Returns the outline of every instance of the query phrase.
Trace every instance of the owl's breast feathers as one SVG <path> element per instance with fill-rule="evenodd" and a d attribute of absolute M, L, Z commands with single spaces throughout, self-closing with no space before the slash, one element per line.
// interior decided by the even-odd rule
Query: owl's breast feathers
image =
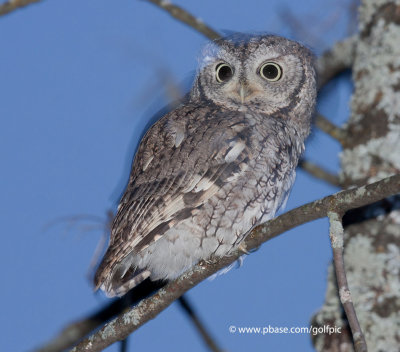
<path fill-rule="evenodd" d="M 132 274 L 129 267 L 121 267 L 121 263 L 130 253 L 138 254 L 162 237 L 164 233 L 184 220 L 192 217 L 193 212 L 200 208 L 228 183 L 235 184 L 242 182 L 256 172 L 273 175 L 263 187 L 273 189 L 281 186 L 284 179 L 291 180 L 283 187 L 280 204 L 290 188 L 294 177 L 294 169 L 304 148 L 303 141 L 299 139 L 295 130 L 287 122 L 280 118 L 241 112 L 224 110 L 219 107 L 188 104 L 177 109 L 166 115 L 151 127 L 142 140 L 134 160 L 129 182 L 112 225 L 109 247 L 96 273 L 94 281 L 96 289 L 100 287 L 110 294 L 115 285 L 120 285 L 128 279 L 123 276 Z"/>

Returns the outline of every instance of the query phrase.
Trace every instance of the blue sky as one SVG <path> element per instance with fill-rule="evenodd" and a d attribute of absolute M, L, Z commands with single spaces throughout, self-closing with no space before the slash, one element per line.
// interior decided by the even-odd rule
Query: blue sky
<path fill-rule="evenodd" d="M 63 221 L 57 220 L 88 214 L 104 219 L 108 210 L 114 210 L 127 179 L 133 153 L 144 127 L 153 114 L 167 103 L 162 72 L 168 72 L 187 89 L 197 62 L 197 56 L 206 39 L 147 2 L 134 0 L 113 2 L 101 0 L 92 1 L 60 0 L 41 2 L 0 18 L 0 154 L 1 166 L 0 179 L 2 239 L 0 262 L 4 275 L 1 292 L 0 347 L 1 351 L 26 351 L 38 346 L 53 336 L 69 322 L 85 315 L 108 301 L 100 294 L 93 294 L 87 274 L 95 248 L 102 235 L 101 222 Z M 309 335 L 234 335 L 229 333 L 228 326 L 309 326 L 310 317 L 322 304 L 325 292 L 327 268 L 331 258 L 327 220 L 323 219 L 294 229 L 267 243 L 245 260 L 244 266 L 212 281 L 206 281 L 190 291 L 188 296 L 223 348 L 230 351 L 312 351 Z M 222 0 L 182 1 L 176 1 L 219 31 L 269 32 L 288 36 L 310 45 L 317 54 L 345 36 L 348 29 L 347 2 L 307 0 L 301 1 Z M 139 330 L 129 339 L 133 350 L 204 351 L 204 345 L 176 303 Z M 340 79 L 328 86 L 320 103 L 320 110 L 334 122 L 341 125 L 347 118 L 351 85 L 347 79 Z M 334 192 L 335 188 L 312 178 L 300 170 L 286 209 L 292 208 Z M 338 171 L 338 144 L 315 130 L 307 145 L 306 157 L 333 171 Z M 288 7 L 302 26 L 293 28 L 294 19 L 282 15 Z M 116 345 L 106 351 L 117 351 Z"/>

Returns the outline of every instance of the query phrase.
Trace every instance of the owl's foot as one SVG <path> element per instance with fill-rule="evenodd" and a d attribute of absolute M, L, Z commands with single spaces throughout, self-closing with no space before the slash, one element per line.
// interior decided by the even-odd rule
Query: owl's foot
<path fill-rule="evenodd" d="M 248 251 L 247 250 L 246 244 L 243 241 L 238 247 L 238 250 L 242 253 L 248 255 L 251 253 Z"/>

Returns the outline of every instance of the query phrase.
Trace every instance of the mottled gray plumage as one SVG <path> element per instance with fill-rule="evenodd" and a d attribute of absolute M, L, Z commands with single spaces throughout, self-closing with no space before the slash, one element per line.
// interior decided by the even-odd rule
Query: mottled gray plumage
<path fill-rule="evenodd" d="M 308 136 L 316 97 L 315 73 L 312 54 L 298 43 L 276 36 L 257 36 L 238 35 L 211 43 L 205 47 L 196 79 L 188 99 L 153 125 L 142 139 L 134 160 L 129 182 L 113 222 L 109 246 L 95 276 L 95 287 L 104 290 L 108 296 L 122 295 L 148 277 L 153 280 L 175 278 L 201 260 L 216 256 L 225 256 L 237 247 L 253 227 L 272 218 L 286 200 L 295 178 L 295 168 L 304 149 L 304 140 Z"/>

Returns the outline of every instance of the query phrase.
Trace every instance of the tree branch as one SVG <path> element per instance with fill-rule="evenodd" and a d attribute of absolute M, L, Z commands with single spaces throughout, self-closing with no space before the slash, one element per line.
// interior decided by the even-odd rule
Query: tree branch
<path fill-rule="evenodd" d="M 7 14 L 15 10 L 37 2 L 39 2 L 42 0 L 10 0 L 5 3 L 0 5 L 0 16 L 3 15 Z"/>
<path fill-rule="evenodd" d="M 351 68 L 355 55 L 355 44 L 357 40 L 357 36 L 353 36 L 336 43 L 331 49 L 326 51 L 317 61 L 318 85 L 319 89 L 323 87 L 327 82 L 340 73 L 347 69 Z M 173 17 L 199 32 L 209 39 L 214 40 L 220 38 L 222 34 L 220 34 L 202 21 L 194 16 L 184 9 L 178 6 L 172 4 L 168 1 L 162 0 L 145 0 L 168 12 Z"/>
<path fill-rule="evenodd" d="M 328 183 L 337 187 L 341 188 L 341 185 L 338 176 L 331 173 L 322 168 L 315 164 L 305 159 L 301 159 L 299 163 L 299 167 L 300 167 L 314 177 L 322 180 Z"/>
<path fill-rule="evenodd" d="M 221 35 L 210 27 L 205 24 L 201 19 L 197 18 L 182 8 L 176 5 L 171 4 L 169 1 L 161 0 L 146 0 L 168 12 L 171 16 L 184 23 L 190 27 L 196 30 L 211 40 L 219 39 Z"/>
<path fill-rule="evenodd" d="M 315 119 L 315 125 L 321 130 L 330 136 L 335 139 L 342 145 L 344 145 L 346 141 L 347 137 L 347 135 L 346 130 L 342 129 L 343 128 L 338 127 L 325 117 L 322 115 L 318 113 Z"/>
<path fill-rule="evenodd" d="M 217 344 L 196 313 L 193 308 L 188 301 L 184 294 L 178 301 L 180 305 L 195 326 L 200 335 L 210 351 L 217 352 L 221 352 L 223 351 Z"/>
<path fill-rule="evenodd" d="M 115 342 L 123 339 L 148 321 L 154 318 L 174 301 L 187 291 L 214 273 L 232 263 L 241 256 L 242 252 L 238 250 L 234 252 L 229 256 L 200 263 L 178 278 L 159 290 L 152 296 L 143 300 L 138 304 L 108 323 L 93 335 L 79 343 L 72 351 L 76 352 L 100 351 Z M 370 204 L 394 194 L 400 193 L 400 173 L 368 185 L 344 191 L 304 205 L 285 213 L 257 227 L 246 237 L 244 243 L 248 251 L 259 247 L 263 243 L 286 231 L 308 222 L 327 216 L 329 211 L 344 213 L 348 210 Z M 46 346 L 37 351 L 46 352 L 60 351 L 74 344 L 89 332 L 79 334 L 79 322 L 68 327 L 57 337 Z M 105 321 L 98 320 L 96 326 L 101 326 Z M 74 330 L 73 340 L 67 335 Z M 58 348 L 49 348 L 56 345 Z"/>
<path fill-rule="evenodd" d="M 319 90 L 327 83 L 337 75 L 346 70 L 351 68 L 355 57 L 355 52 L 356 42 L 359 38 L 356 36 L 352 36 L 347 38 L 342 41 L 337 42 L 332 48 L 326 51 L 321 55 L 317 61 L 318 85 Z"/>
<path fill-rule="evenodd" d="M 352 333 L 354 344 L 355 352 L 367 352 L 367 345 L 356 314 L 347 280 L 344 263 L 343 253 L 344 233 L 342 222 L 342 217 L 336 212 L 328 212 L 328 215 L 330 223 L 330 237 L 333 253 L 334 264 L 340 299 L 348 320 Z"/>
<path fill-rule="evenodd" d="M 120 342 L 120 352 L 128 352 L 128 341 L 129 335 L 128 337 L 121 341 Z"/>

